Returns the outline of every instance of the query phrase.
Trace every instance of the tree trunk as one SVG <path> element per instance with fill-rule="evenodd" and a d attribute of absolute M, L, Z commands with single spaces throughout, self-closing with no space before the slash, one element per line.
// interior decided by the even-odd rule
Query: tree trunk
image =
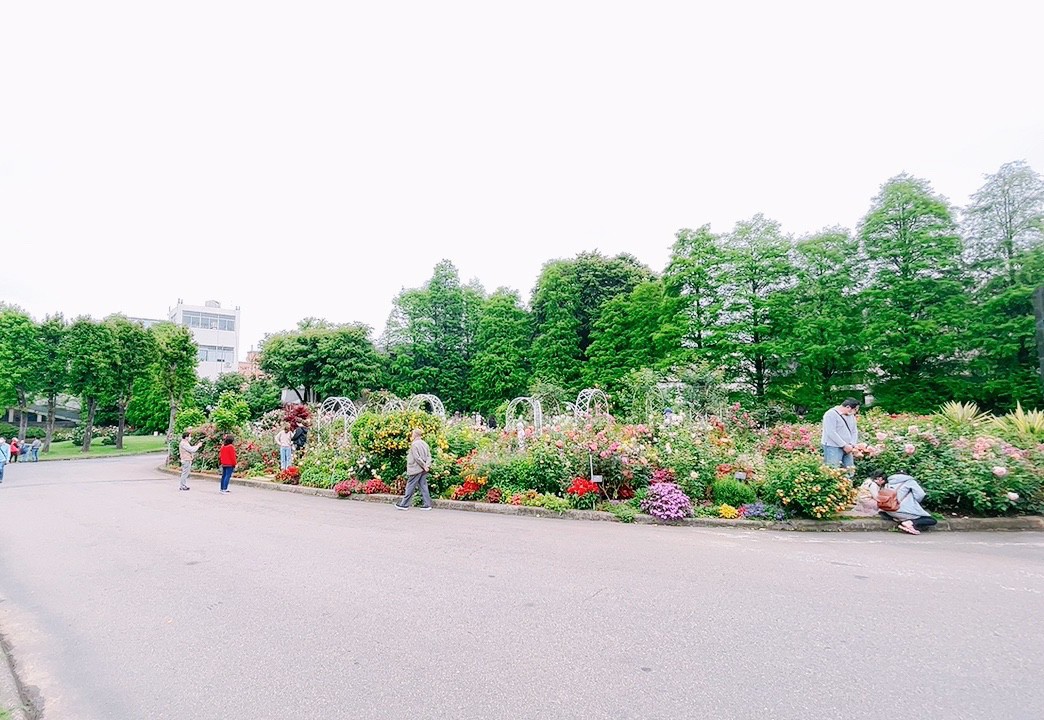
<path fill-rule="evenodd" d="M 126 403 L 120 403 L 118 407 L 119 416 L 117 432 L 115 443 L 115 448 L 119 450 L 123 449 L 123 440 L 126 424 Z"/>
<path fill-rule="evenodd" d="M 166 464 L 170 466 L 171 460 L 171 451 L 170 449 L 174 434 L 175 420 L 178 403 L 171 397 L 170 404 L 170 408 L 167 432 L 166 433 Z"/>
<path fill-rule="evenodd" d="M 88 400 L 88 415 L 85 430 L 84 438 L 81 450 L 84 453 L 89 452 L 92 438 L 94 419 L 96 411 L 97 401 L 94 397 Z"/>
<path fill-rule="evenodd" d="M 47 404 L 48 411 L 46 424 L 45 437 L 42 448 L 43 453 L 49 452 L 54 432 L 56 409 L 56 395 L 51 393 L 48 397 Z"/>
<path fill-rule="evenodd" d="M 20 444 L 24 443 L 27 427 L 28 418 L 27 413 L 27 398 L 24 389 L 19 388 L 17 391 L 20 418 L 19 423 L 18 440 Z"/>

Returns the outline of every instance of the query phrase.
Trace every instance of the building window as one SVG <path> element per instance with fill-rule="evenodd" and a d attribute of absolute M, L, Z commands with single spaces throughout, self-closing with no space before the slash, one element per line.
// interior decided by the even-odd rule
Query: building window
<path fill-rule="evenodd" d="M 190 328 L 211 329 L 226 331 L 235 331 L 235 317 L 211 313 L 191 311 L 183 311 L 182 318 L 183 325 Z"/>
<path fill-rule="evenodd" d="M 198 358 L 200 362 L 211 362 L 232 363 L 235 359 L 234 348 L 218 346 L 200 345 L 198 348 Z"/>

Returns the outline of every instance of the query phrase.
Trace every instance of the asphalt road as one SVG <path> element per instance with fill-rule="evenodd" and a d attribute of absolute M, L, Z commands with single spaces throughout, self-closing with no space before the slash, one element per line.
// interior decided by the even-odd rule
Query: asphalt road
<path fill-rule="evenodd" d="M 223 497 L 213 482 L 196 481 L 191 492 L 177 492 L 177 479 L 154 471 L 158 457 L 147 457 L 9 466 L 0 491 L 0 628 L 11 644 L 23 680 L 39 692 L 46 720 L 236 720 L 362 718 L 993 718 L 1038 720 L 1044 716 L 1044 534 L 810 534 L 635 526 L 438 511 L 397 512 L 391 506 L 332 500 L 237 487 Z"/>

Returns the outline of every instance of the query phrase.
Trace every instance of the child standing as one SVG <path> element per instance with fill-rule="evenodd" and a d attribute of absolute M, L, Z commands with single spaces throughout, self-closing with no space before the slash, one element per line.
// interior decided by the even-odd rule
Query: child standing
<path fill-rule="evenodd" d="M 237 463 L 237 457 L 235 448 L 233 444 L 234 440 L 233 435 L 225 435 L 223 439 L 223 445 L 219 454 L 219 463 L 222 469 L 220 492 L 227 495 L 229 492 L 228 486 L 233 472 Z"/>

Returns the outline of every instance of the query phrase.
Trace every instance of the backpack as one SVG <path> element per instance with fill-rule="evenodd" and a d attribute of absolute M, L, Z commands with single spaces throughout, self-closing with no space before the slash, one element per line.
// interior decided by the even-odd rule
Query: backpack
<path fill-rule="evenodd" d="M 878 493 L 877 500 L 877 505 L 879 510 L 889 512 L 895 512 L 899 510 L 900 504 L 896 490 L 888 488 L 881 488 Z"/>

